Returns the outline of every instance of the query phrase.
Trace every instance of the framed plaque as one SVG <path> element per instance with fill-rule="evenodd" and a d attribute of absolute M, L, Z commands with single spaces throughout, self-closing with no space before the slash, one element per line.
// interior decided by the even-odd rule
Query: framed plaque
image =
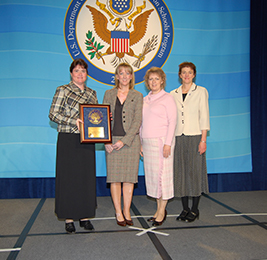
<path fill-rule="evenodd" d="M 111 130 L 110 105 L 92 104 L 80 104 L 80 119 L 85 123 L 80 125 L 80 137 L 81 143 L 111 143 L 112 141 Z"/>

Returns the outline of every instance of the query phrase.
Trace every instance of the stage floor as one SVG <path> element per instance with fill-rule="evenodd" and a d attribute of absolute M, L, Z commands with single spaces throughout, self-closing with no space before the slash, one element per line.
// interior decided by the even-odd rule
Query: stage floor
<path fill-rule="evenodd" d="M 168 214 L 166 220 L 161 227 L 154 228 L 145 220 L 154 214 L 156 207 L 156 201 L 145 196 L 134 196 L 131 209 L 134 226 L 121 227 L 116 224 L 112 202 L 110 197 L 97 197 L 98 206 L 95 218 L 91 220 L 96 230 L 89 232 L 84 230 L 75 222 L 76 234 L 65 234 L 64 221 L 58 221 L 54 213 L 54 199 L 12 199 L 0 200 L 0 217 L 1 221 L 0 240 L 0 259 L 13 259 L 26 260 L 53 259 L 57 260 L 62 259 L 90 259 L 99 260 L 106 259 L 149 260 L 166 259 L 207 260 L 221 259 L 234 260 L 238 259 L 259 260 L 267 259 L 267 191 L 212 193 L 201 197 L 200 204 L 200 218 L 191 224 L 175 220 L 182 208 L 180 199 L 174 199 L 169 202 L 167 208 Z"/>

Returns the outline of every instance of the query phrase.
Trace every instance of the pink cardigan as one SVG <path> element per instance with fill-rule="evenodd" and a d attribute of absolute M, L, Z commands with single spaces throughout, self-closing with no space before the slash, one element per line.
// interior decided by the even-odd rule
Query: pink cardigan
<path fill-rule="evenodd" d="M 149 93 L 143 100 L 143 115 L 142 124 L 140 130 L 140 134 L 141 138 L 149 138 L 166 137 L 165 144 L 171 146 L 174 136 L 176 124 L 177 114 L 177 110 L 175 102 L 173 96 L 163 90 L 162 89 L 159 93 L 155 94 Z"/>

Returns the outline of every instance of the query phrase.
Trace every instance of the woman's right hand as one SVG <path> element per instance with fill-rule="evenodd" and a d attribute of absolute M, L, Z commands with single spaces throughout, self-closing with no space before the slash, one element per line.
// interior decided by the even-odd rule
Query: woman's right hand
<path fill-rule="evenodd" d="M 111 153 L 113 150 L 112 144 L 105 144 L 105 148 L 108 153 Z"/>
<path fill-rule="evenodd" d="M 171 154 L 171 146 L 165 144 L 163 148 L 163 156 L 164 158 L 168 158 Z"/>
<path fill-rule="evenodd" d="M 81 119 L 77 119 L 76 121 L 76 125 L 79 131 L 80 131 L 80 124 L 84 124 L 84 123 Z"/>
<path fill-rule="evenodd" d="M 141 144 L 140 154 L 143 158 L 143 149 Z"/>

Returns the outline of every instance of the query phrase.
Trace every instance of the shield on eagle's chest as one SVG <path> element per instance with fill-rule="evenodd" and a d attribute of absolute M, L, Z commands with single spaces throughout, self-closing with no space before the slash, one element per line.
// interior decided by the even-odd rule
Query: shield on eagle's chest
<path fill-rule="evenodd" d="M 117 14 L 120 15 L 126 14 L 127 13 L 132 9 L 133 5 L 133 0 L 109 0 L 109 5 L 112 11 Z"/>
<path fill-rule="evenodd" d="M 125 53 L 129 52 L 129 32 L 125 31 L 111 31 L 111 50 L 112 52 L 121 53 Z"/>

